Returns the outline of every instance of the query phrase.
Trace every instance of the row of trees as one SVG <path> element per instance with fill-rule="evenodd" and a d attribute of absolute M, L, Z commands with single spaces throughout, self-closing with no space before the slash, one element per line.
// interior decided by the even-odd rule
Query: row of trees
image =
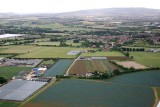
<path fill-rule="evenodd" d="M 129 52 L 134 51 L 140 52 L 138 51 L 142 52 L 146 50 L 143 48 L 134 48 L 130 47 L 132 48 L 124 47 L 121 49 L 124 51 L 131 51 Z"/>

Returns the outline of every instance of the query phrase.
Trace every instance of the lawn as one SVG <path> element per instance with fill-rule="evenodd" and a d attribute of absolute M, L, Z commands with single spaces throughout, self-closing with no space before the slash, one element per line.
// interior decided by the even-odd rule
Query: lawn
<path fill-rule="evenodd" d="M 2 77 L 6 77 L 4 78 L 10 79 L 14 76 L 19 75 L 17 74 L 21 71 L 30 70 L 33 68 L 27 67 L 0 67 L 0 76 Z"/>
<path fill-rule="evenodd" d="M 112 51 L 108 52 L 104 51 L 99 51 L 101 52 L 90 53 L 86 53 L 82 55 L 84 56 L 88 56 L 86 57 L 95 56 L 125 56 L 123 54 L 117 51 Z"/>
<path fill-rule="evenodd" d="M 160 53 L 159 52 L 155 53 L 151 52 L 130 52 L 130 56 L 133 56 L 135 61 L 141 64 L 145 65 L 149 67 L 160 67 Z"/>

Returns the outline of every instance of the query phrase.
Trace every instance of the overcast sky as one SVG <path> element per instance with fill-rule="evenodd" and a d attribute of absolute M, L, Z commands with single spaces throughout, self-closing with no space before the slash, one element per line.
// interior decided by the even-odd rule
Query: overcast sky
<path fill-rule="evenodd" d="M 0 12 L 6 13 L 5 12 L 23 13 L 55 13 L 64 12 L 81 10 L 88 9 L 106 8 L 123 7 L 144 7 L 149 8 L 160 9 L 160 0 L 0 0 Z"/>

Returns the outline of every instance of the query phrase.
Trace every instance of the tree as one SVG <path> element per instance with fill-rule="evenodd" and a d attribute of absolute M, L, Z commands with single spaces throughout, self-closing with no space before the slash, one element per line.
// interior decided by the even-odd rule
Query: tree
<path fill-rule="evenodd" d="M 0 84 L 6 83 L 7 81 L 7 79 L 3 77 L 0 77 Z"/>
<path fill-rule="evenodd" d="M 110 76 L 106 73 L 103 73 L 101 76 L 102 79 L 105 79 L 109 77 Z"/>
<path fill-rule="evenodd" d="M 131 68 L 129 69 L 131 72 L 135 72 L 137 70 L 133 67 L 129 67 Z"/>
<path fill-rule="evenodd" d="M 126 54 L 127 58 L 128 57 L 130 56 L 128 51 Z"/>
<path fill-rule="evenodd" d="M 113 73 L 116 75 L 120 75 L 120 73 L 119 69 L 115 69 L 114 71 L 113 69 Z"/>
<path fill-rule="evenodd" d="M 79 40 L 75 39 L 77 40 L 73 40 L 73 43 L 79 43 Z"/>

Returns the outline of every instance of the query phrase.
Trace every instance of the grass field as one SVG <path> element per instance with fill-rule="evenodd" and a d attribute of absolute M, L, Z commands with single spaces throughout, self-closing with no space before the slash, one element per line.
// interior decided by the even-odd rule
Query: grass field
<path fill-rule="evenodd" d="M 10 57 L 14 55 L 0 55 L 0 59 L 2 57 Z"/>
<path fill-rule="evenodd" d="M 45 72 L 44 76 L 51 77 L 55 77 L 57 75 L 64 75 L 66 71 L 72 63 L 74 61 L 70 59 L 61 59 L 53 65 L 50 69 Z"/>
<path fill-rule="evenodd" d="M 38 42 L 50 41 L 50 38 L 42 38 L 40 39 L 36 39 L 33 41 Z"/>
<path fill-rule="evenodd" d="M 132 73 L 121 75 L 120 75 L 116 77 L 114 77 L 108 80 L 105 81 L 107 82 L 111 82 L 121 84 L 125 84 L 136 85 L 141 86 L 156 87 L 160 87 L 160 81 L 159 83 L 160 79 L 160 70 L 153 70 L 151 71 L 147 71 Z"/>
<path fill-rule="evenodd" d="M 21 46 L 2 46 L 1 48 L 5 49 L 1 51 L 0 52 L 1 53 L 19 53 L 17 54 L 21 53 L 25 53 L 32 52 L 36 50 L 41 48 L 42 47 L 33 46 L 29 46 L 25 45 L 27 46 L 23 45 L 19 45 Z"/>
<path fill-rule="evenodd" d="M 59 46 L 60 44 L 60 42 L 36 42 L 38 43 L 33 43 L 31 44 L 44 45 L 45 46 L 46 45 L 55 46 Z M 66 43 L 67 45 L 76 46 L 80 46 L 82 44 L 80 43 L 75 43 L 68 41 Z"/>
<path fill-rule="evenodd" d="M 0 107 L 19 107 L 17 106 L 21 104 L 17 102 L 10 102 L 4 101 L 0 101 Z"/>
<path fill-rule="evenodd" d="M 32 44 L 41 45 L 45 45 L 43 46 L 47 45 L 54 46 L 59 46 L 60 44 L 60 42 L 38 42 L 36 43 L 30 43 Z"/>
<path fill-rule="evenodd" d="M 0 47 L 5 50 L 0 51 L 0 53 L 13 53 L 22 54 L 17 56 L 15 57 L 17 58 L 74 58 L 78 55 L 67 55 L 68 52 L 72 50 L 89 50 L 92 48 L 79 48 L 63 47 L 52 47 L 36 46 L 32 46 L 23 45 L 19 46 L 6 46 Z"/>
<path fill-rule="evenodd" d="M 14 76 L 19 75 L 17 74 L 21 71 L 30 70 L 33 68 L 25 67 L 0 67 L 0 76 L 4 77 L 8 79 L 10 79 Z"/>
<path fill-rule="evenodd" d="M 152 107 L 154 102 L 154 94 L 152 89 L 147 87 L 136 86 L 123 84 L 115 84 L 98 81 L 81 80 L 68 79 L 64 80 L 63 80 L 56 84 L 50 87 L 40 94 L 35 98 L 25 105 L 23 106 L 26 107 L 54 107 L 73 107 L 71 106 L 78 107 L 84 107 L 82 106 L 89 107 L 138 107 Z"/>
<path fill-rule="evenodd" d="M 159 52 L 155 53 L 151 52 L 130 52 L 130 56 L 133 56 L 135 61 L 141 64 L 145 65 L 149 67 L 160 67 L 160 53 Z"/>
<path fill-rule="evenodd" d="M 49 64 L 53 65 L 55 62 L 55 61 L 51 59 L 49 60 L 44 60 L 41 64 L 41 65 L 45 65 Z"/>
<path fill-rule="evenodd" d="M 123 54 L 117 51 L 108 52 L 102 51 L 100 52 L 90 53 L 86 53 L 82 55 L 87 57 L 91 56 L 125 56 Z"/>

